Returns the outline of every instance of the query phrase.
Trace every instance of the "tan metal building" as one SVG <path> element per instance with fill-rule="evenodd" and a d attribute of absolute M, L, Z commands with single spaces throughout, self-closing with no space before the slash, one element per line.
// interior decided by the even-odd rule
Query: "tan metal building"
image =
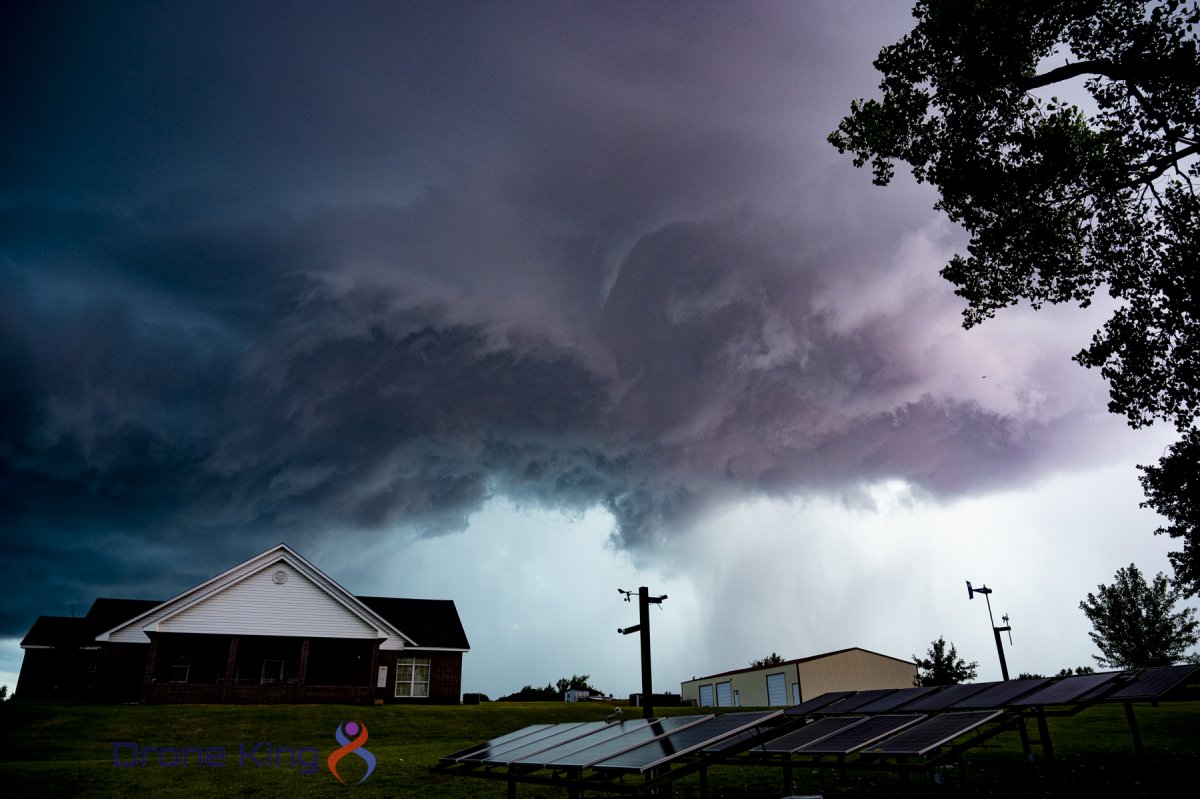
<path fill-rule="evenodd" d="M 764 667 L 748 667 L 681 682 L 681 694 L 684 702 L 704 707 L 782 707 L 795 705 L 830 691 L 913 687 L 917 673 L 916 663 L 855 647 L 804 658 L 790 660 Z"/>

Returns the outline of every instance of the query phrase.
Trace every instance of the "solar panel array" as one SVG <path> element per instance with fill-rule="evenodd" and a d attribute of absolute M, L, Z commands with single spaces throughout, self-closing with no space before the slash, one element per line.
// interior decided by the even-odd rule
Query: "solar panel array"
<path fill-rule="evenodd" d="M 825 756 L 879 758 L 936 757 L 942 748 L 960 741 L 948 754 L 1004 731 L 1028 709 L 1059 705 L 1084 705 L 1099 701 L 1155 700 L 1163 697 L 1200 674 L 1198 664 L 1131 671 L 948 686 L 827 693 L 785 710 L 675 716 L 660 719 L 532 725 L 440 758 L 443 767 L 453 773 L 487 775 L 498 768 L 505 779 L 537 779 L 536 773 L 546 768 L 585 787 L 590 779 L 603 782 L 621 774 L 641 774 L 658 782 L 680 758 L 720 758 L 739 753 L 758 759 L 810 757 L 819 764 Z"/>
<path fill-rule="evenodd" d="M 1200 672 L 1199 665 L 1181 665 L 1126 672 L 1107 672 L 1055 678 L 1033 678 L 946 686 L 872 690 L 855 692 L 829 692 L 787 709 L 786 714 L 821 716 L 849 714 L 875 714 L 893 712 L 934 712 L 1063 705 L 1095 701 L 1153 700 L 1178 687 Z"/>
<path fill-rule="evenodd" d="M 754 730 L 782 715 L 781 710 L 710 715 L 678 716 L 649 721 L 564 723 L 549 725 L 534 725 L 440 758 L 442 763 L 469 766 L 491 766 L 566 769 L 592 768 L 634 772 L 644 772 L 661 764 L 711 745 L 728 737 Z"/>

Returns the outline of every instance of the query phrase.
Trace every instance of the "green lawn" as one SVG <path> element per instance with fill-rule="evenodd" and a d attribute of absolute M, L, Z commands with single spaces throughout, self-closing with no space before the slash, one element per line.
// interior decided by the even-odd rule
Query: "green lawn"
<path fill-rule="evenodd" d="M 611 708 L 608 704 L 498 703 L 459 707 L 417 706 L 105 706 L 50 703 L 6 702 L 0 705 L 0 782 L 6 796 L 112 796 L 211 797 L 236 795 L 304 797 L 353 791 L 355 796 L 440 797 L 505 797 L 504 783 L 440 775 L 429 770 L 440 756 L 533 723 L 601 719 Z M 1016 734 L 1003 734 L 967 756 L 965 787 L 953 775 L 953 794 L 961 796 L 1036 796 L 1080 794 L 1147 797 L 1164 795 L 1174 779 L 1189 779 L 1200 770 L 1200 701 L 1135 706 L 1147 754 L 1137 759 L 1121 706 L 1098 706 L 1073 717 L 1050 719 L 1058 779 L 1041 778 L 1023 759 Z M 851 772 L 844 783 L 831 771 L 797 771 L 796 790 L 838 797 L 890 795 L 903 786 L 891 773 Z M 777 768 L 726 766 L 710 771 L 710 796 L 726 799 L 782 796 L 782 776 Z M 161 767 L 152 753 L 148 767 L 114 767 L 114 743 L 136 743 L 141 747 L 224 747 L 225 765 L 198 765 L 193 754 L 182 767 Z M 338 784 L 324 762 L 337 745 L 333 733 L 340 723 L 353 720 L 365 724 L 370 734 L 366 747 L 378 758 L 375 772 L 361 785 L 365 762 L 350 754 L 337 765 L 347 785 Z M 263 752 L 279 747 L 316 748 L 320 755 L 302 754 L 297 765 L 268 763 Z M 567 797 L 563 788 L 519 786 L 518 797 Z M 693 775 L 677 783 L 675 797 L 699 796 L 699 779 Z M 946 790 L 913 781 L 912 794 L 945 795 Z M 120 763 L 134 760 L 131 747 L 118 750 Z M 677 708 L 662 713 L 696 712 Z"/>

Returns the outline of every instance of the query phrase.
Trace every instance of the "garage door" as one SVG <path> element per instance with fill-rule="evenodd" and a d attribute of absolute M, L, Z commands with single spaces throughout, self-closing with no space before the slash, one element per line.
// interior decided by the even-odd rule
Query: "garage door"
<path fill-rule="evenodd" d="M 768 705 L 772 707 L 782 707 L 787 705 L 786 682 L 786 676 L 782 673 L 771 674 L 766 676 L 767 685 Z"/>
<path fill-rule="evenodd" d="M 731 683 L 729 681 L 716 684 L 716 692 L 717 706 L 722 707 L 729 707 L 733 706 L 733 700 Z"/>

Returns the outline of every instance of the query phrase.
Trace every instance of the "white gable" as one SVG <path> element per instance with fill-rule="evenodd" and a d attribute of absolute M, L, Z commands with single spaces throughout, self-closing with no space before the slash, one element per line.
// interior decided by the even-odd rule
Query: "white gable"
<path fill-rule="evenodd" d="M 97 636 L 98 641 L 149 643 L 148 632 L 203 633 L 226 635 L 263 635 L 368 639 L 381 639 L 381 649 L 402 650 L 410 643 L 400 631 L 287 546 L 281 544 Z"/>
<path fill-rule="evenodd" d="M 201 633 L 235 635 L 264 635 L 372 639 L 383 637 L 375 626 L 369 624 L 285 561 L 265 566 L 225 588 L 158 620 L 146 630 L 162 633 Z"/>

